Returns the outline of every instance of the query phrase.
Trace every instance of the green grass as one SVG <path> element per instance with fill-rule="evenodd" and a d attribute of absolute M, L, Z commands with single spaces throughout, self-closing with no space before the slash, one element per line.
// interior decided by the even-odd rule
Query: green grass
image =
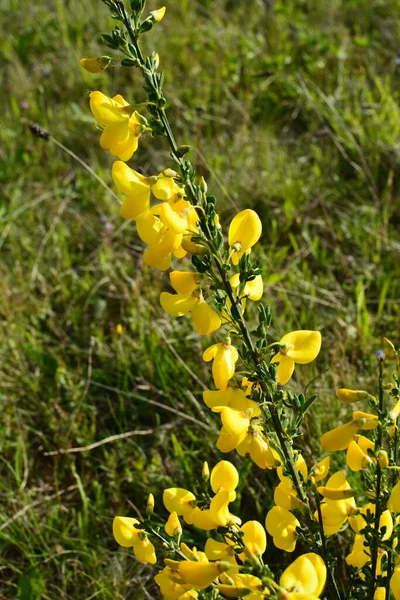
<path fill-rule="evenodd" d="M 158 295 L 168 278 L 142 265 L 142 248 L 131 224 L 122 223 L 115 200 L 85 169 L 53 143 L 31 137 L 26 120 L 37 121 L 88 164 L 111 187 L 111 157 L 101 151 L 88 107 L 88 93 L 92 88 L 142 101 L 141 80 L 135 71 L 111 69 L 96 77 L 81 71 L 77 59 L 102 53 L 95 38 L 113 25 L 101 2 L 13 1 L 0 5 L 1 40 L 0 217 L 0 387 L 1 391 L 0 588 L 4 598 L 81 600 L 90 598 L 135 599 L 157 597 L 150 568 L 138 566 L 130 552 L 118 550 L 111 536 L 112 516 L 143 511 L 148 492 L 153 491 L 159 508 L 163 486 L 190 486 L 205 457 L 212 464 L 221 458 L 214 446 L 219 419 L 203 410 L 201 387 L 212 385 L 209 370 L 199 357 L 206 342 L 195 335 L 188 320 L 169 320 L 159 308 Z M 399 0 L 364 0 L 247 2 L 243 1 L 170 2 L 165 20 L 149 35 L 149 49 L 158 49 L 165 72 L 168 108 L 179 142 L 192 144 L 192 159 L 217 196 L 224 223 L 239 209 L 252 205 L 263 218 L 262 254 L 265 258 L 266 297 L 271 300 L 274 316 L 272 334 L 278 337 L 292 328 L 323 328 L 324 347 L 320 359 L 309 367 L 299 368 L 294 386 L 299 389 L 320 372 L 313 386 L 320 394 L 319 420 L 309 418 L 303 440 L 307 457 L 318 451 L 317 434 L 346 415 L 333 393 L 339 385 L 373 388 L 375 384 L 375 354 L 383 334 L 399 342 L 400 292 L 399 117 Z M 253 473 L 241 496 L 242 514 L 266 513 L 270 500 L 271 476 L 230 455 L 230 459 Z M 153 174 L 168 166 L 168 150 L 163 140 L 144 139 L 131 164 Z M 141 433 L 82 452 L 50 455 L 59 449 L 83 447 L 111 436 L 137 430 Z"/>

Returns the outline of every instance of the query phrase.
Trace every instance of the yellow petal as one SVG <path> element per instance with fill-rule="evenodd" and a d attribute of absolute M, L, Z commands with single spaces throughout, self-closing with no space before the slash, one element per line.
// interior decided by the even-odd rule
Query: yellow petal
<path fill-rule="evenodd" d="M 361 470 L 367 466 L 371 461 L 368 456 L 359 446 L 356 441 L 352 440 L 349 445 L 347 451 L 346 458 L 346 462 L 350 468 L 352 470 L 356 472 Z"/>
<path fill-rule="evenodd" d="M 147 563 L 152 564 L 156 564 L 157 560 L 154 546 L 146 536 L 145 539 L 140 542 L 134 546 L 134 553 L 136 557 L 141 563 L 145 564 Z"/>
<path fill-rule="evenodd" d="M 175 511 L 170 514 L 168 519 L 164 527 L 166 532 L 169 536 L 174 537 L 182 534 L 182 528 L 177 514 Z"/>
<path fill-rule="evenodd" d="M 162 223 L 158 218 L 153 215 L 149 213 L 143 213 L 136 218 L 136 229 L 140 239 L 146 243 L 151 245 L 155 244 L 159 233 L 162 227 Z"/>
<path fill-rule="evenodd" d="M 169 275 L 171 284 L 175 291 L 182 294 L 191 294 L 196 288 L 201 280 L 201 276 L 197 273 L 191 272 L 176 271 L 172 271 Z"/>
<path fill-rule="evenodd" d="M 239 482 L 239 476 L 237 471 L 233 464 L 228 461 L 223 460 L 218 463 L 211 471 L 210 485 L 214 493 L 217 493 L 221 488 L 229 492 L 235 490 Z"/>
<path fill-rule="evenodd" d="M 271 361 L 271 363 L 279 363 L 277 370 L 277 382 L 282 385 L 284 385 L 288 382 L 292 375 L 295 367 L 295 362 L 289 357 L 280 353 L 276 354 Z"/>
<path fill-rule="evenodd" d="M 144 252 L 143 257 L 144 263 L 157 269 L 162 271 L 166 270 L 170 267 L 171 261 L 171 253 L 166 256 L 159 256 L 157 252 L 155 251 L 153 246 L 149 246 Z"/>
<path fill-rule="evenodd" d="M 187 490 L 180 488 L 170 488 L 163 491 L 163 503 L 166 508 L 170 513 L 175 512 L 179 516 L 184 516 L 192 511 L 196 504 L 196 499 L 193 493 Z"/>
<path fill-rule="evenodd" d="M 134 526 L 140 522 L 137 519 L 133 518 L 116 516 L 113 521 L 113 534 L 115 539 L 120 546 L 125 547 L 129 547 L 133 546 L 140 541 L 139 535 L 139 531 Z"/>
<path fill-rule="evenodd" d="M 310 477 L 313 477 L 314 481 L 318 482 L 325 478 L 328 475 L 330 467 L 330 456 L 327 456 L 313 466 L 310 473 Z"/>
<path fill-rule="evenodd" d="M 340 426 L 322 435 L 320 439 L 321 444 L 324 449 L 330 452 L 347 449 L 354 436 L 360 428 L 358 422 L 352 421 Z"/>
<path fill-rule="evenodd" d="M 243 540 L 247 549 L 253 554 L 261 555 L 265 552 L 267 545 L 267 540 L 265 531 L 262 525 L 257 521 L 248 521 L 241 527 L 241 531 L 244 533 Z"/>
<path fill-rule="evenodd" d="M 228 235 L 229 244 L 231 247 L 235 244 L 240 244 L 240 250 L 245 251 L 255 245 L 261 236 L 262 226 L 260 219 L 256 212 L 250 209 L 246 209 L 235 216 L 231 222 Z"/>
<path fill-rule="evenodd" d="M 393 488 L 390 495 L 387 506 L 390 511 L 395 512 L 400 512 L 400 482 L 399 480 Z"/>
<path fill-rule="evenodd" d="M 152 191 L 156 198 L 162 201 L 170 201 L 175 199 L 179 196 L 183 195 L 184 191 L 175 181 L 173 177 L 167 177 L 160 174 L 156 183 L 152 187 Z"/>
<path fill-rule="evenodd" d="M 263 295 L 264 291 L 263 279 L 261 275 L 257 275 L 253 280 L 246 283 L 245 290 L 245 294 L 248 295 L 249 299 L 255 301 L 260 300 Z"/>
<path fill-rule="evenodd" d="M 280 342 L 287 345 L 288 349 L 286 355 L 299 364 L 306 364 L 314 360 L 319 354 L 321 347 L 321 335 L 319 331 L 298 330 L 287 334 L 281 338 Z"/>
<path fill-rule="evenodd" d="M 220 344 L 214 344 L 205 350 L 202 357 L 205 362 L 208 362 L 214 359 L 219 348 Z"/>
<path fill-rule="evenodd" d="M 352 390 L 344 388 L 339 389 L 337 394 L 339 398 L 348 404 L 362 400 L 368 400 L 369 394 L 362 390 Z"/>
<path fill-rule="evenodd" d="M 100 73 L 106 68 L 110 61 L 103 61 L 96 58 L 83 58 L 79 61 L 82 68 L 91 73 Z"/>
<path fill-rule="evenodd" d="M 223 428 L 222 428 L 218 439 L 216 445 L 219 450 L 224 453 L 230 452 L 238 446 L 242 440 L 241 436 L 236 436 L 229 433 Z"/>
<path fill-rule="evenodd" d="M 194 325 L 197 332 L 201 335 L 208 335 L 215 331 L 219 329 L 221 325 L 221 320 L 217 312 L 210 307 L 205 301 L 200 300 L 192 307 L 191 313 Z"/>
<path fill-rule="evenodd" d="M 129 119 L 129 108 L 124 107 L 122 106 L 114 100 L 106 96 L 102 93 L 98 91 L 95 91 L 90 93 L 90 108 L 94 117 L 101 125 L 106 126 L 111 124 L 120 123 L 125 121 L 127 123 Z"/>
<path fill-rule="evenodd" d="M 170 315 L 176 317 L 180 317 L 186 315 L 194 306 L 198 301 L 198 299 L 191 296 L 184 295 L 180 294 L 171 294 L 167 292 L 162 292 L 160 296 L 160 303 L 165 312 Z"/>
<path fill-rule="evenodd" d="M 320 579 L 312 561 L 308 558 L 307 554 L 298 557 L 284 572 L 283 572 L 279 582 L 282 587 L 289 591 L 295 590 L 294 591 L 307 594 L 312 594 L 318 596 L 326 581 Z M 326 578 L 326 568 L 325 570 L 325 580 Z"/>
<path fill-rule="evenodd" d="M 150 195 L 150 186 L 148 178 L 130 168 L 123 161 L 115 161 L 112 166 L 112 178 L 119 191 L 127 195 L 140 191 L 145 187 Z"/>
<path fill-rule="evenodd" d="M 221 417 L 222 423 L 227 432 L 233 435 L 237 436 L 241 436 L 246 433 L 250 425 L 250 419 L 247 413 L 242 411 L 238 411 L 233 409 L 229 407 L 215 407 L 212 412 L 221 412 Z"/>
<path fill-rule="evenodd" d="M 163 222 L 167 225 L 172 228 L 175 233 L 182 234 L 187 229 L 188 225 L 187 219 L 179 213 L 174 210 L 168 202 L 163 202 L 160 207 L 160 217 Z"/>
<path fill-rule="evenodd" d="M 203 589 L 209 586 L 223 571 L 219 565 L 224 564 L 219 562 L 207 563 L 188 561 L 179 563 L 179 573 L 185 583 L 200 589 Z M 225 570 L 229 570 L 230 565 Z"/>
<path fill-rule="evenodd" d="M 225 527 L 231 523 L 232 519 L 229 510 L 228 506 L 230 501 L 230 493 L 224 489 L 220 489 L 211 501 L 210 506 L 210 514 L 217 525 Z"/>

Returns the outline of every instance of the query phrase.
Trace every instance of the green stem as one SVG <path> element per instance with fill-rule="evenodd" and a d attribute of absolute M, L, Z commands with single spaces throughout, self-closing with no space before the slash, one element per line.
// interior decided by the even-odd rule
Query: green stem
<path fill-rule="evenodd" d="M 382 475 L 382 470 L 378 461 L 376 469 L 375 511 L 374 526 L 374 530 L 372 535 L 371 552 L 371 566 L 372 576 L 370 588 L 370 598 L 373 599 L 376 588 L 376 575 L 380 535 L 380 531 L 379 526 L 382 513 L 381 495 Z M 379 359 L 379 401 L 378 414 L 379 420 L 380 422 L 383 416 L 383 361 Z M 382 447 L 383 429 L 381 422 L 378 424 L 377 440 L 375 446 L 375 452 L 379 451 Z"/>

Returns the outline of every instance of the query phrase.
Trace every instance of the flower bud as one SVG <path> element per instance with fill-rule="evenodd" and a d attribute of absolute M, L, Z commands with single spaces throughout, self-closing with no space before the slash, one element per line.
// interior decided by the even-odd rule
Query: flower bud
<path fill-rule="evenodd" d="M 380 466 L 382 469 L 386 468 L 389 464 L 389 458 L 387 452 L 383 450 L 380 450 L 378 454 L 378 462 Z"/>
<path fill-rule="evenodd" d="M 339 389 L 337 394 L 339 398 L 348 404 L 362 400 L 368 400 L 369 395 L 366 391 L 360 390 L 352 390 L 344 388 Z"/>
<path fill-rule="evenodd" d="M 153 494 L 151 493 L 150 493 L 147 500 L 147 505 L 146 512 L 148 516 L 151 516 L 153 514 L 154 510 L 155 503 Z"/>
<path fill-rule="evenodd" d="M 203 193 L 207 193 L 208 187 L 205 179 L 202 175 L 199 180 L 199 185 L 200 189 Z"/>
<path fill-rule="evenodd" d="M 203 481 L 207 482 L 209 480 L 210 474 L 209 467 L 207 462 L 206 460 L 203 464 L 202 471 L 202 477 Z"/>

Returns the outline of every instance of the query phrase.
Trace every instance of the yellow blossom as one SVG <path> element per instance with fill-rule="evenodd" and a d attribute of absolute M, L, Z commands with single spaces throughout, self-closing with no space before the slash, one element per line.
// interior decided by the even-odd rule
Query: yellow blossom
<path fill-rule="evenodd" d="M 325 585 L 327 572 L 325 564 L 319 555 L 312 553 L 308 553 L 300 556 L 282 573 L 279 584 L 289 592 L 293 592 L 288 598 L 307 600 L 306 598 L 311 599 L 319 597 L 323 590 Z"/>
<path fill-rule="evenodd" d="M 368 452 L 363 449 L 362 444 L 359 444 L 359 439 L 365 436 L 359 436 L 358 440 L 354 439 L 351 441 L 347 449 L 346 462 L 350 468 L 352 470 L 356 472 L 368 467 L 374 461 L 368 454 Z M 372 442 L 372 448 L 374 448 L 374 444 Z"/>
<path fill-rule="evenodd" d="M 241 528 L 244 535 L 242 539 L 245 545 L 245 552 L 240 555 L 240 559 L 244 561 L 247 555 L 262 556 L 266 550 L 267 542 L 266 534 L 263 525 L 257 521 L 254 520 L 246 522 Z"/>
<path fill-rule="evenodd" d="M 207 362 L 213 359 L 212 371 L 215 385 L 218 389 L 225 390 L 229 381 L 233 376 L 235 372 L 235 364 L 239 357 L 237 350 L 228 342 L 215 344 L 206 349 L 203 354 L 203 360 Z"/>
<path fill-rule="evenodd" d="M 153 22 L 157 23 L 161 21 L 162 20 L 164 16 L 166 11 L 166 7 L 165 6 L 159 9 L 155 10 L 154 10 L 150 12 L 150 15 L 153 21 Z"/>
<path fill-rule="evenodd" d="M 395 600 L 400 600 L 400 565 L 399 565 L 395 567 L 393 574 L 390 580 L 390 588 L 394 596 Z"/>
<path fill-rule="evenodd" d="M 328 475 L 330 467 L 330 456 L 326 456 L 326 457 L 314 465 L 311 469 L 310 473 L 310 477 L 314 482 L 318 482 L 325 478 Z"/>
<path fill-rule="evenodd" d="M 145 531 L 140 529 L 136 529 L 135 525 L 139 523 L 138 519 L 118 516 L 114 518 L 113 525 L 113 535 L 118 544 L 124 547 L 133 547 L 134 553 L 139 562 L 146 563 L 155 564 L 157 560 L 154 546 L 148 538 Z"/>
<path fill-rule="evenodd" d="M 232 565 L 228 562 L 223 561 L 209 562 L 203 562 L 185 561 L 179 563 L 179 574 L 184 582 L 184 583 L 189 584 L 199 589 L 203 589 L 207 587 L 222 573 L 230 569 Z"/>
<path fill-rule="evenodd" d="M 354 419 L 352 422 L 346 423 L 327 432 L 321 436 L 320 441 L 323 448 L 328 451 L 332 452 L 340 450 L 346 450 L 353 438 L 361 428 L 362 422 Z"/>
<path fill-rule="evenodd" d="M 228 239 L 231 250 L 233 247 L 235 251 L 232 257 L 232 262 L 236 265 L 245 252 L 249 251 L 258 241 L 261 235 L 262 229 L 262 225 L 259 217 L 256 212 L 250 209 L 246 209 L 237 214 L 230 223 L 228 235 Z"/>
<path fill-rule="evenodd" d="M 170 514 L 168 519 L 164 527 L 167 534 L 172 537 L 178 536 L 182 534 L 182 528 L 178 517 L 176 512 L 175 511 Z"/>
<path fill-rule="evenodd" d="M 144 119 L 135 111 L 133 111 L 129 104 L 119 95 L 110 98 L 98 91 L 90 93 L 90 108 L 95 119 L 105 128 L 100 139 L 100 144 L 104 149 L 108 149 L 113 156 L 117 156 L 120 160 L 125 161 L 129 160 L 138 147 L 138 138 L 143 132 L 145 128 L 143 124 Z"/>
<path fill-rule="evenodd" d="M 182 488 L 170 488 L 163 491 L 163 504 L 170 513 L 176 512 L 178 516 L 186 516 L 193 511 L 196 506 L 196 496 L 191 492 Z"/>
<path fill-rule="evenodd" d="M 266 519 L 266 528 L 268 532 L 273 538 L 273 543 L 277 548 L 291 552 L 295 550 L 297 536 L 296 535 L 296 527 L 300 527 L 300 523 L 293 514 L 283 507 L 275 506 L 268 513 Z"/>
<path fill-rule="evenodd" d="M 176 317 L 182 317 L 190 312 L 196 331 L 201 335 L 208 335 L 217 330 L 221 325 L 221 319 L 217 312 L 206 303 L 201 293 L 194 292 L 190 294 L 173 294 L 166 292 L 162 292 L 160 296 L 160 304 L 167 314 Z"/>
<path fill-rule="evenodd" d="M 354 390 L 343 388 L 339 389 L 337 394 L 339 398 L 348 404 L 356 402 L 360 400 L 366 400 L 369 398 L 369 394 L 365 391 L 361 390 Z"/>
<path fill-rule="evenodd" d="M 332 535 L 338 532 L 346 522 L 348 518 L 355 510 L 356 506 L 351 489 L 346 479 L 346 474 L 342 471 L 335 473 L 329 478 L 325 487 L 319 489 L 320 493 L 324 491 L 324 501 L 321 505 L 321 513 L 324 532 L 328 535 Z M 335 492 L 340 497 L 337 499 L 330 499 L 335 497 Z M 319 519 L 317 511 L 314 516 L 318 521 Z"/>
<path fill-rule="evenodd" d="M 111 61 L 112 60 L 108 57 L 103 56 L 98 58 L 83 58 L 79 61 L 82 68 L 91 73 L 99 73 L 103 71 L 107 68 Z"/>
<path fill-rule="evenodd" d="M 321 335 L 319 331 L 298 330 L 287 334 L 280 339 L 280 351 L 272 358 L 271 363 L 279 363 L 277 370 L 277 382 L 283 385 L 287 383 L 293 374 L 295 364 L 307 364 L 314 360 L 318 355 L 321 347 Z"/>
<path fill-rule="evenodd" d="M 228 461 L 223 460 L 218 463 L 212 470 L 210 480 L 211 487 L 214 493 L 218 493 L 217 492 L 222 489 L 230 492 L 235 490 L 239 482 L 239 475 L 236 469 L 233 464 Z"/>
<path fill-rule="evenodd" d="M 251 281 L 246 282 L 243 292 L 243 296 L 247 297 L 251 300 L 256 301 L 260 300 L 263 294 L 264 290 L 262 276 L 257 274 Z M 240 275 L 241 274 L 237 273 L 230 278 L 231 287 L 235 292 L 240 284 Z"/>
<path fill-rule="evenodd" d="M 389 510 L 396 513 L 400 512 L 400 479 L 396 484 L 391 491 L 391 493 L 388 501 L 387 506 Z M 399 582 L 400 584 L 400 579 Z"/>

